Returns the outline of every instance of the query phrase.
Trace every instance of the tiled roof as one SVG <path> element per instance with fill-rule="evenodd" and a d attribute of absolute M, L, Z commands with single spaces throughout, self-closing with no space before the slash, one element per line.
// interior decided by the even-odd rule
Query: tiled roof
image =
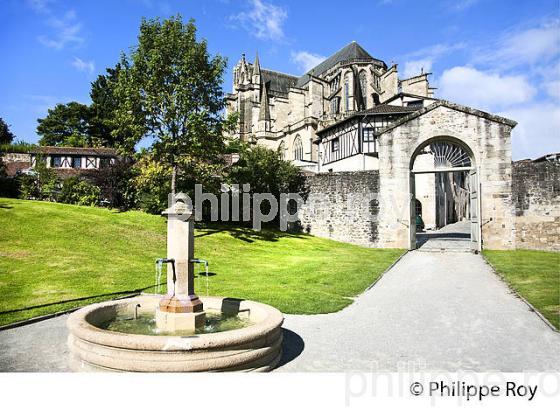
<path fill-rule="evenodd" d="M 61 147 L 47 146 L 43 146 L 29 151 L 34 154 L 47 154 L 70 155 L 84 155 L 88 156 L 109 157 L 117 157 L 117 150 L 110 148 L 92 148 L 70 147 Z"/>

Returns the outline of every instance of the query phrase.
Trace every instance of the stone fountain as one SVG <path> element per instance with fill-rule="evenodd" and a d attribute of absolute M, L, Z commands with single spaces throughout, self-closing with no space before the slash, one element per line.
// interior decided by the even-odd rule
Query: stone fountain
<path fill-rule="evenodd" d="M 167 258 L 163 260 L 173 268 L 167 271 L 167 295 L 147 294 L 132 298 L 105 302 L 87 306 L 71 314 L 67 323 L 69 334 L 68 340 L 71 368 L 77 371 L 136 371 L 159 372 L 208 371 L 268 371 L 275 367 L 281 357 L 282 328 L 283 316 L 276 308 L 258 302 L 222 297 L 198 297 L 194 290 L 194 225 L 191 211 L 180 200 L 162 214 L 167 217 Z M 228 330 L 208 330 L 208 322 L 211 315 L 219 321 L 221 317 L 237 320 L 244 325 Z M 146 333 L 126 329 L 137 329 L 136 321 L 141 322 L 140 317 L 150 330 Z M 112 328 L 117 322 L 131 327 Z"/>

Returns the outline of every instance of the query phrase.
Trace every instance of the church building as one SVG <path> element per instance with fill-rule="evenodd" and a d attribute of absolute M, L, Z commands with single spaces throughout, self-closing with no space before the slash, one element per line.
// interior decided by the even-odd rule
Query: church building
<path fill-rule="evenodd" d="M 377 168 L 376 131 L 434 101 L 434 89 L 430 87 L 428 79 L 429 73 L 420 73 L 416 76 L 406 79 L 399 79 L 396 63 L 389 67 L 385 62 L 373 57 L 356 42 L 352 42 L 300 77 L 262 68 L 258 56 L 252 64 L 247 62 L 244 55 L 234 68 L 233 77 L 233 92 L 227 96 L 227 112 L 237 112 L 239 116 L 239 126 L 234 137 L 264 145 L 279 151 L 284 158 L 311 172 L 367 170 Z M 334 133 L 357 115 L 367 116 L 367 124 L 358 134 L 331 138 Z"/>

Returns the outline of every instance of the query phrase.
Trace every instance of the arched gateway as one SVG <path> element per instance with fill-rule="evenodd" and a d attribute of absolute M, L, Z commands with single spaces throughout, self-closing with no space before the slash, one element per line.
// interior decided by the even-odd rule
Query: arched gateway
<path fill-rule="evenodd" d="M 481 250 L 481 232 L 480 215 L 481 205 L 480 186 L 475 158 L 470 147 L 459 139 L 447 136 L 439 136 L 427 140 L 420 144 L 414 151 L 410 160 L 410 195 L 411 199 L 409 233 L 410 240 L 409 249 L 414 249 L 418 246 L 417 231 L 424 231 L 425 228 L 436 229 L 464 221 L 468 221 L 467 229 L 470 235 L 470 249 L 477 252 Z"/>
<path fill-rule="evenodd" d="M 470 240 L 470 247 L 476 251 L 482 248 L 495 249 L 507 249 L 514 246 L 514 233 L 511 182 L 511 129 L 516 125 L 513 121 L 474 109 L 440 100 L 402 118 L 377 133 L 379 173 L 379 211 L 377 219 L 377 239 L 374 246 L 416 249 L 417 204 L 416 199 L 420 201 L 423 214 L 427 216 L 432 203 L 435 209 L 432 221 L 423 221 L 428 228 L 429 222 L 437 229 L 455 221 L 461 221 L 462 226 L 467 228 L 466 241 Z M 427 195 L 419 195 L 422 188 L 422 178 L 438 189 L 431 198 Z"/>

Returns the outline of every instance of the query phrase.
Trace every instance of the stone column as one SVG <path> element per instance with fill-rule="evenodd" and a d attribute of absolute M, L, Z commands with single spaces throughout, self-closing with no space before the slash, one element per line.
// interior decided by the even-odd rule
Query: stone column
<path fill-rule="evenodd" d="M 167 294 L 162 299 L 156 312 L 156 324 L 158 328 L 168 331 L 190 331 L 194 332 L 195 328 L 204 325 L 204 315 L 202 302 L 194 292 L 194 266 L 192 262 L 194 255 L 194 224 L 192 211 L 187 208 L 182 202 L 178 202 L 162 213 L 167 217 L 167 259 L 174 259 L 176 281 L 173 281 L 173 272 L 168 266 L 167 283 Z"/>

